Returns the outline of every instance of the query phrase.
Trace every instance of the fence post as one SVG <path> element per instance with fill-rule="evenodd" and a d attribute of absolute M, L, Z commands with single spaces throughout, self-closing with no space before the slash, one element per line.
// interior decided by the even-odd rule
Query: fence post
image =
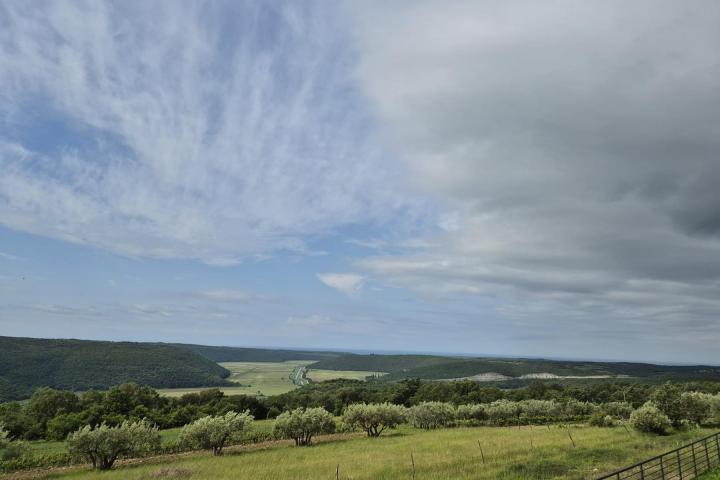
<path fill-rule="evenodd" d="M 640 464 L 640 476 L 641 480 L 643 480 L 645 479 L 644 470 L 644 464 Z"/>
<path fill-rule="evenodd" d="M 677 451 L 676 449 L 677 463 L 679 475 L 680 480 L 684 479 L 683 478 L 682 467 L 680 456 L 680 449 L 678 449 Z"/>
<path fill-rule="evenodd" d="M 666 479 L 665 475 L 664 466 L 664 455 L 660 457 L 660 465 L 661 479 L 664 480 Z"/>
<path fill-rule="evenodd" d="M 716 447 L 718 456 L 718 461 L 720 465 L 720 434 L 715 433 L 717 434 L 715 436 L 716 443 Z"/>
<path fill-rule="evenodd" d="M 695 448 L 695 443 L 692 443 L 691 446 L 692 453 L 693 465 L 695 477 L 697 477 L 698 473 L 697 468 L 697 462 Z"/>
<path fill-rule="evenodd" d="M 707 463 L 706 467 L 706 471 L 710 469 L 711 468 L 709 452 L 708 451 L 708 444 L 707 437 L 704 441 L 704 443 L 706 458 Z"/>

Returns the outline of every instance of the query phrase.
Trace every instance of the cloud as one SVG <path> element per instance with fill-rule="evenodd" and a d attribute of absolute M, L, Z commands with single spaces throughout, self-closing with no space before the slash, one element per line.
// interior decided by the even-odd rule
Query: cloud
<path fill-rule="evenodd" d="M 357 265 L 384 281 L 434 295 L 473 295 L 495 299 L 500 313 L 514 321 L 537 328 L 562 325 L 575 332 L 637 333 L 652 326 L 661 334 L 718 335 L 720 276 L 720 162 L 720 52 L 719 7 L 712 1 L 688 5 L 669 2 L 423 2 L 355 4 L 361 55 L 357 73 L 393 145 L 411 173 L 412 182 L 456 210 L 443 234 L 430 238 L 436 245 L 422 250 L 367 257 Z"/>
<path fill-rule="evenodd" d="M 13 261 L 21 260 L 22 258 L 15 255 L 9 254 L 4 252 L 0 252 L 0 258 Z"/>
<path fill-rule="evenodd" d="M 402 172 L 388 161 L 350 73 L 354 53 L 346 37 L 344 19 L 325 4 L 214 2 L 211 6 L 188 2 L 121 3 L 61 2 L 37 4 L 15 2 L 0 7 L 0 170 L 0 218 L 3 225 L 17 230 L 99 247 L 130 256 L 198 259 L 212 265 L 235 265 L 248 257 L 280 249 L 304 251 L 306 242 L 346 225 L 364 223 L 382 225 L 413 206 L 401 192 Z"/>
<path fill-rule="evenodd" d="M 347 295 L 356 295 L 361 291 L 365 281 L 365 277 L 361 275 L 349 273 L 323 273 L 317 275 L 318 279 L 327 286 L 335 289 Z"/>

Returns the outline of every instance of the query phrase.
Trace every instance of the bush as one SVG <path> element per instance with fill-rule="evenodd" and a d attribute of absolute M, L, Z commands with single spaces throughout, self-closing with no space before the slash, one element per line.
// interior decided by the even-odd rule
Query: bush
<path fill-rule="evenodd" d="M 116 427 L 109 427 L 105 423 L 93 429 L 88 425 L 69 435 L 67 441 L 67 448 L 72 457 L 90 461 L 95 469 L 110 469 L 119 457 L 132 457 L 159 450 L 160 444 L 160 436 L 156 427 L 151 425 L 145 421 L 131 423 L 126 421 Z"/>
<path fill-rule="evenodd" d="M 531 399 L 518 402 L 518 408 L 520 416 L 531 424 L 533 421 L 548 422 L 561 416 L 561 408 L 555 401 L 549 400 L 533 400 Z"/>
<path fill-rule="evenodd" d="M 47 433 L 46 437 L 51 440 L 61 441 L 66 439 L 69 434 L 79 429 L 86 423 L 79 414 L 61 414 L 47 421 Z"/>
<path fill-rule="evenodd" d="M 10 442 L 9 433 L 6 429 L 5 431 L 4 425 L 0 424 L 0 449 L 5 448 L 9 443 Z"/>
<path fill-rule="evenodd" d="M 630 417 L 630 422 L 631 426 L 639 431 L 649 433 L 654 433 L 662 435 L 667 434 L 671 426 L 671 421 L 653 402 L 646 402 L 643 406 L 633 412 Z"/>
<path fill-rule="evenodd" d="M 517 403 L 506 400 L 497 400 L 488 405 L 486 409 L 490 422 L 496 425 L 505 425 L 510 423 L 517 422 L 520 411 Z"/>
<path fill-rule="evenodd" d="M 4 462 L 6 461 L 15 460 L 32 456 L 32 452 L 28 443 L 21 441 L 13 441 L 8 443 L 7 443 L 0 453 L 0 460 Z"/>
<path fill-rule="evenodd" d="M 276 419 L 273 428 L 273 434 L 276 438 L 293 439 L 296 445 L 310 445 L 312 441 L 313 436 L 324 433 L 332 433 L 335 429 L 335 423 L 332 415 L 322 407 L 305 409 L 301 407 L 290 412 L 285 412 L 279 415 Z"/>
<path fill-rule="evenodd" d="M 469 423 L 478 424 L 485 420 L 487 420 L 488 416 L 484 405 L 480 404 L 466 404 L 464 405 L 459 405 L 456 410 L 456 419 L 458 420 L 465 421 Z"/>
<path fill-rule="evenodd" d="M 601 405 L 601 411 L 610 416 L 621 419 L 629 419 L 633 411 L 633 407 L 630 403 L 622 401 L 616 402 L 609 402 Z"/>
<path fill-rule="evenodd" d="M 452 424 L 456 417 L 454 408 L 451 404 L 440 402 L 424 402 L 412 407 L 408 411 L 408 419 L 416 428 L 432 429 L 446 426 Z"/>
<path fill-rule="evenodd" d="M 684 418 L 681 400 L 682 390 L 680 386 L 667 382 L 655 390 L 650 397 L 650 401 L 664 414 L 668 417 L 674 426 L 680 426 Z"/>
<path fill-rule="evenodd" d="M 680 407 L 682 418 L 692 423 L 700 425 L 704 423 L 712 417 L 713 396 L 708 394 L 697 392 L 683 392 L 680 397 Z"/>
<path fill-rule="evenodd" d="M 224 447 L 229 443 L 241 440 L 242 436 L 249 428 L 254 418 L 247 412 L 241 413 L 231 412 L 221 416 L 207 416 L 199 419 L 183 428 L 180 437 L 180 444 L 192 448 L 198 448 L 212 450 L 214 455 L 221 455 Z"/>
<path fill-rule="evenodd" d="M 343 416 L 343 421 L 349 428 L 360 428 L 364 430 L 369 437 L 377 437 L 387 428 L 393 429 L 406 421 L 406 408 L 402 406 L 389 403 L 375 404 L 369 404 L 362 403 L 358 404 L 353 404 L 347 407 Z"/>
<path fill-rule="evenodd" d="M 597 411 L 590 416 L 589 423 L 591 426 L 602 427 L 613 427 L 617 425 L 618 421 L 613 416 L 606 414 L 602 411 Z"/>

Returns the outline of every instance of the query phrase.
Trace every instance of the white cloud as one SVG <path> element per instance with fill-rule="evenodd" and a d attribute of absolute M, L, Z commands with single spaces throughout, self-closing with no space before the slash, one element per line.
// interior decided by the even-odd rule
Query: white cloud
<path fill-rule="evenodd" d="M 14 255 L 2 252 L 0 252 L 0 258 L 13 261 L 21 260 L 21 257 Z"/>
<path fill-rule="evenodd" d="M 126 255 L 199 259 L 212 265 L 234 265 L 251 256 L 278 249 L 305 251 L 305 242 L 347 224 L 385 222 L 409 204 L 400 191 L 400 172 L 390 167 L 372 132 L 371 121 L 349 74 L 351 56 L 342 19 L 326 5 L 284 3 L 280 8 L 261 3 L 253 3 L 133 2 L 105 3 L 61 1 L 41 4 L 17 2 L 3 5 L 0 35 L 0 132 L 0 222 L 11 228 L 70 241 L 98 246 Z"/>
<path fill-rule="evenodd" d="M 361 275 L 349 273 L 322 273 L 317 275 L 319 280 L 326 285 L 348 295 L 356 295 L 361 291 L 365 281 L 365 277 Z"/>

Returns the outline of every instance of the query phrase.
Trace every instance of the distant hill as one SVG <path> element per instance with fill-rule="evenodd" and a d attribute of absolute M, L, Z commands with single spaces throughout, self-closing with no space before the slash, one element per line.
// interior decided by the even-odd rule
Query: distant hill
<path fill-rule="evenodd" d="M 0 337 L 0 401 L 28 398 L 36 388 L 43 386 L 72 390 L 104 389 L 125 382 L 134 382 L 160 388 L 214 386 L 224 385 L 230 372 L 210 360 L 188 349 L 167 344 L 70 340 L 54 340 L 6 337 Z"/>
<path fill-rule="evenodd" d="M 453 379 L 493 373 L 506 377 L 517 378 L 525 376 L 550 379 L 554 376 L 563 377 L 598 377 L 607 376 L 614 377 L 623 376 L 643 379 L 666 380 L 720 380 L 720 367 L 708 366 L 677 366 L 622 362 L 594 362 L 535 359 L 514 359 L 455 357 L 424 355 L 364 355 L 343 353 L 311 365 L 310 368 L 338 370 L 352 370 L 389 372 L 381 378 L 387 382 L 407 378 L 436 379 Z M 538 374 L 549 374 L 544 376 Z"/>
<path fill-rule="evenodd" d="M 257 348 L 208 346 L 189 344 L 171 344 L 178 347 L 186 348 L 206 358 L 215 362 L 282 362 L 292 360 L 311 360 L 332 359 L 342 354 L 335 352 L 306 351 L 298 350 L 268 349 Z"/>
<path fill-rule="evenodd" d="M 40 339 L 0 337 L 0 401 L 28 398 L 37 387 L 45 386 L 70 390 L 104 389 L 125 382 L 134 382 L 160 388 L 182 388 L 226 385 L 230 373 L 217 362 L 282 362 L 290 360 L 318 360 L 308 367 L 314 369 L 387 372 L 382 381 L 394 381 L 410 378 L 433 380 L 472 378 L 485 381 L 498 381 L 498 385 L 510 387 L 520 386 L 535 378 L 553 380 L 561 378 L 629 377 L 636 380 L 663 381 L 720 380 L 720 367 L 706 366 L 676 366 L 621 362 L 594 362 L 529 359 L 458 357 L 434 355 L 400 355 L 358 354 L 339 352 L 209 346 L 186 344 L 148 343 Z"/>

